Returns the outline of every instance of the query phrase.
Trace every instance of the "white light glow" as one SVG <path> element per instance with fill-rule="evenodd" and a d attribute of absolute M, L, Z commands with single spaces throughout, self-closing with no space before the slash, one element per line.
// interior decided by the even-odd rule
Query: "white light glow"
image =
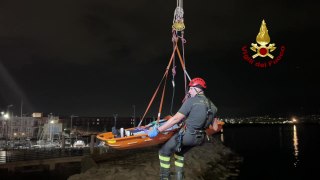
<path fill-rule="evenodd" d="M 297 120 L 296 118 L 292 118 L 292 122 L 294 123 L 298 121 Z"/>
<path fill-rule="evenodd" d="M 2 116 L 6 119 L 9 119 L 10 117 L 8 113 L 7 113 Z"/>

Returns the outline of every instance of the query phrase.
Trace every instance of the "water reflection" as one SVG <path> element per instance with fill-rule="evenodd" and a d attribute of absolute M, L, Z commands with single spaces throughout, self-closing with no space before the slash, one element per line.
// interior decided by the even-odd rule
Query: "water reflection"
<path fill-rule="evenodd" d="M 6 151 L 0 151 L 0 163 L 6 163 Z"/>
<path fill-rule="evenodd" d="M 296 125 L 293 125 L 293 140 L 294 156 L 295 159 L 293 164 L 296 168 L 299 161 L 299 151 L 298 142 L 297 127 Z"/>

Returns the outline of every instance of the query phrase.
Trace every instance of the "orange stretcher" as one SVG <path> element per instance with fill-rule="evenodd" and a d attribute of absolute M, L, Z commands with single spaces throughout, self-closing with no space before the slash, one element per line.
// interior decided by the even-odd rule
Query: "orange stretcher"
<path fill-rule="evenodd" d="M 140 131 L 140 133 L 135 134 L 128 136 L 116 138 L 114 134 L 112 132 L 108 132 L 97 135 L 97 138 L 104 141 L 106 145 L 114 149 L 122 150 L 129 149 L 133 149 L 145 147 L 152 146 L 164 143 L 165 142 L 171 138 L 179 129 L 176 129 L 168 131 L 162 133 L 158 133 L 160 134 L 154 138 L 150 138 L 144 130 Z M 126 133 L 127 132 L 135 131 L 138 130 L 134 128 L 125 129 Z"/>
<path fill-rule="evenodd" d="M 159 133 L 159 135 L 151 139 L 148 135 L 148 130 L 147 128 L 142 126 L 141 128 L 131 128 L 123 129 L 123 137 L 116 137 L 119 135 L 116 135 L 111 132 L 102 133 L 97 135 L 96 137 L 102 141 L 104 141 L 106 146 L 108 146 L 111 148 L 119 150 L 132 149 L 147 147 L 157 145 L 164 143 L 170 139 L 180 128 L 180 127 L 176 125 L 163 132 Z M 215 125 L 210 125 L 210 126 L 206 131 L 208 136 L 216 133 L 221 132 L 224 122 L 218 120 L 214 123 L 217 123 L 215 127 Z M 161 121 L 160 125 L 163 123 L 166 121 Z"/>

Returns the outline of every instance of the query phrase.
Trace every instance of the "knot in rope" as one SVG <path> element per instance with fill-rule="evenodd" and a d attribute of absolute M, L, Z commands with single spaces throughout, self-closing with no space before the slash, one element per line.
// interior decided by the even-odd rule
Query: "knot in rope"
<path fill-rule="evenodd" d="M 172 42 L 175 44 L 178 40 L 179 38 L 176 33 L 174 29 L 172 32 Z"/>
<path fill-rule="evenodd" d="M 176 74 L 176 66 L 173 66 L 172 69 L 172 76 L 175 76 Z"/>

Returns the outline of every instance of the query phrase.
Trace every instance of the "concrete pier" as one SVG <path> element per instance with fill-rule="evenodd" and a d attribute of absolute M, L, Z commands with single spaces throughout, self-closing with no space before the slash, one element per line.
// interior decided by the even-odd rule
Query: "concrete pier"
<path fill-rule="evenodd" d="M 14 172 L 18 169 L 25 168 L 30 168 L 34 167 L 37 169 L 42 169 L 55 170 L 56 165 L 66 163 L 79 162 L 79 164 L 84 157 L 85 156 L 75 156 L 73 157 L 54 158 L 52 159 L 42 159 L 38 160 L 22 161 L 10 162 L 2 164 L 0 164 L 0 169 L 7 169 L 9 173 L 10 172 Z"/>

